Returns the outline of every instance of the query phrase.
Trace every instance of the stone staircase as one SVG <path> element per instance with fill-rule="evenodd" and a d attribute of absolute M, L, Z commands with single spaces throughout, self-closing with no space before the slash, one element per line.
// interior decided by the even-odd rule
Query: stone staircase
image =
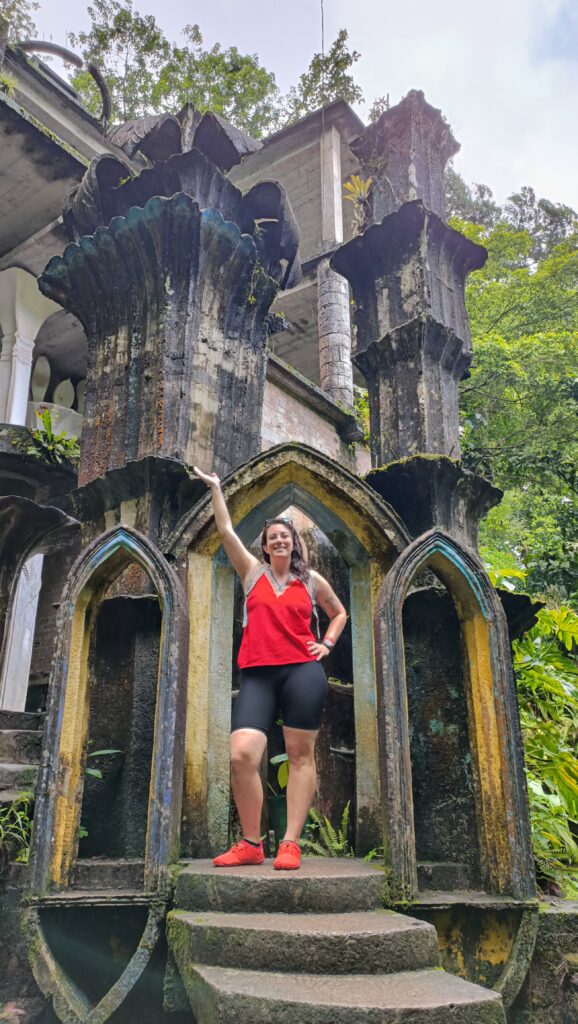
<path fill-rule="evenodd" d="M 18 712 L 1 710 L 0 715 L 0 802 L 5 803 L 13 801 L 24 791 L 30 791 L 35 789 L 42 738 L 42 726 L 45 716 L 40 713 Z"/>
<path fill-rule="evenodd" d="M 270 861 L 256 868 L 214 869 L 209 861 L 193 861 L 183 868 L 176 881 L 175 908 L 168 916 L 168 944 L 198 1024 L 382 1024 L 506 1024 L 501 996 L 440 970 L 436 932 L 432 925 L 379 907 L 383 880 L 381 873 L 360 861 L 307 858 L 299 872 L 274 873 Z"/>

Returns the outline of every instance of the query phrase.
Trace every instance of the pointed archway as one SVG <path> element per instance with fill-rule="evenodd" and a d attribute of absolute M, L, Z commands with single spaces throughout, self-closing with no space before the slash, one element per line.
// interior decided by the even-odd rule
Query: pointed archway
<path fill-rule="evenodd" d="M 222 486 L 235 528 L 245 543 L 250 543 L 261 530 L 264 521 L 294 504 L 312 518 L 335 546 L 349 570 L 351 603 L 356 761 L 356 850 L 363 854 L 380 842 L 381 802 L 376 727 L 376 694 L 373 631 L 373 606 L 382 581 L 400 551 L 408 544 L 408 537 L 397 515 L 368 485 L 330 459 L 303 445 L 287 444 L 270 449 L 229 477 Z M 184 796 L 184 837 L 186 855 L 203 856 L 211 855 L 227 842 L 229 815 L 229 750 L 234 574 L 222 550 L 213 519 L 210 495 L 206 495 L 177 526 L 168 546 L 178 563 L 187 562 L 191 616 Z"/>
<path fill-rule="evenodd" d="M 534 896 L 535 889 L 521 738 L 506 619 L 498 597 L 477 557 L 443 532 L 433 529 L 413 542 L 400 556 L 384 581 L 375 612 L 378 694 L 378 732 L 383 795 L 385 850 L 397 887 L 406 899 L 417 897 L 417 876 L 407 692 L 402 611 L 411 583 L 425 569 L 431 569 L 450 593 L 460 624 L 464 650 L 463 676 L 468 710 L 468 726 L 474 784 L 482 882 L 487 892 L 521 898 Z"/>

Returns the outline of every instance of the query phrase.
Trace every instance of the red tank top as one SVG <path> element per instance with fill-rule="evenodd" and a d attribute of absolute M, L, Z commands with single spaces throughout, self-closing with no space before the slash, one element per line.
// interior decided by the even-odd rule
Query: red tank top
<path fill-rule="evenodd" d="M 295 577 L 278 596 L 265 569 L 250 590 L 247 600 L 247 623 L 244 629 L 238 657 L 238 665 L 240 669 L 257 666 L 279 665 L 314 661 L 314 657 L 308 652 L 307 643 L 316 639 L 311 630 L 312 602 L 306 586 Z"/>

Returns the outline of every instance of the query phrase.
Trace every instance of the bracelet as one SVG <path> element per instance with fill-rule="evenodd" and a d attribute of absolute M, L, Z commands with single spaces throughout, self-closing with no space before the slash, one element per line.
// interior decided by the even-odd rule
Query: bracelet
<path fill-rule="evenodd" d="M 324 638 L 324 639 L 320 641 L 322 645 L 326 646 L 330 651 L 332 650 L 335 645 L 335 642 L 329 638 Z"/>

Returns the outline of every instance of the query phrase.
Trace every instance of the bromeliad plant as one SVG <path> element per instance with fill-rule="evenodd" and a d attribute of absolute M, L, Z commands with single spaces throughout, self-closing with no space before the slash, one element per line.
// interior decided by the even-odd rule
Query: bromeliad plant
<path fill-rule="evenodd" d="M 32 432 L 31 440 L 25 453 L 34 457 L 43 459 L 52 464 L 69 465 L 77 462 L 80 455 L 80 448 L 77 440 L 68 438 L 64 431 L 56 433 L 52 422 L 50 409 L 44 409 L 43 411 L 37 410 L 36 415 L 42 425 L 42 429 L 38 428 Z"/>
<path fill-rule="evenodd" d="M 358 175 L 352 174 L 349 181 L 344 183 L 344 192 L 343 199 L 352 202 L 354 208 L 353 210 L 352 231 L 354 236 L 361 235 L 366 229 L 368 225 L 370 209 L 369 198 L 371 189 L 373 182 L 372 178 L 363 179 Z"/>

